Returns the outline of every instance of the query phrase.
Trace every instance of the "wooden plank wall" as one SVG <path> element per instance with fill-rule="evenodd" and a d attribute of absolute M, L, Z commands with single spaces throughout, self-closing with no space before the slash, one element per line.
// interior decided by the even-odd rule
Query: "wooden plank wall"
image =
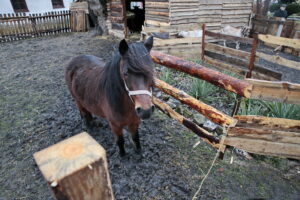
<path fill-rule="evenodd" d="M 26 13 L 8 14 L 0 14 L 0 42 L 6 42 L 28 38 L 44 36 L 58 34 L 72 31 L 70 30 L 70 11 L 59 11 L 57 12 L 50 12 L 42 14 L 34 14 L 26 15 Z"/>
<path fill-rule="evenodd" d="M 207 30 L 214 30 L 219 31 L 222 27 L 226 25 L 230 25 L 236 27 L 240 27 L 244 25 L 248 25 L 249 17 L 251 13 L 252 5 L 252 0 L 170 0 L 170 26 L 178 25 L 182 25 L 196 23 L 205 23 L 207 27 Z"/>
<path fill-rule="evenodd" d="M 124 38 L 125 34 L 124 13 L 123 14 L 124 8 L 123 10 L 122 0 L 109 0 L 107 4 L 107 10 L 108 14 L 107 21 L 107 26 L 110 34 L 112 34 L 118 37 Z"/>
<path fill-rule="evenodd" d="M 170 0 L 170 21 L 171 25 L 189 24 L 198 22 L 199 0 Z"/>
<path fill-rule="evenodd" d="M 169 19 L 170 15 L 169 14 L 169 9 L 170 3 L 169 5 L 169 0 L 145 0 L 145 22 L 151 26 L 168 25 L 169 23 Z"/>
<path fill-rule="evenodd" d="M 252 0 L 223 0 L 222 17 L 222 26 L 229 25 L 233 26 L 234 27 L 240 27 L 246 25 L 248 25 L 249 18 L 252 10 Z"/>
<path fill-rule="evenodd" d="M 199 6 L 198 19 L 200 23 L 205 23 L 206 25 L 206 29 L 209 30 L 218 30 L 218 32 L 221 28 L 223 7 L 223 0 L 199 0 Z"/>

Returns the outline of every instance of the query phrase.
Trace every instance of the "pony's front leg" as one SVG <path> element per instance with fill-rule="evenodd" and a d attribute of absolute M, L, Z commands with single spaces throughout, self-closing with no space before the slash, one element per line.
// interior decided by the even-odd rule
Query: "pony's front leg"
<path fill-rule="evenodd" d="M 123 127 L 118 126 L 114 125 L 111 123 L 109 123 L 110 125 L 111 130 L 116 137 L 116 144 L 118 145 L 119 149 L 120 156 L 122 157 L 126 155 L 126 152 L 124 146 L 123 128 Z"/>
<path fill-rule="evenodd" d="M 131 135 L 131 137 L 135 146 L 137 152 L 139 153 L 141 152 L 141 148 L 139 136 L 139 130 L 138 132 L 139 123 L 135 123 L 130 125 L 129 124 L 128 129 Z"/>

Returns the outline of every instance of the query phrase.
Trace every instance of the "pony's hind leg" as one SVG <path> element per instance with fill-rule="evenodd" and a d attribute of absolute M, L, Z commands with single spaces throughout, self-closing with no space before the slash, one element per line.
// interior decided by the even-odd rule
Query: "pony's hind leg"
<path fill-rule="evenodd" d="M 88 126 L 92 126 L 93 117 L 91 113 L 84 108 L 80 103 L 76 101 L 76 104 L 80 112 L 80 114 L 82 118 L 83 119 L 85 124 Z"/>
<path fill-rule="evenodd" d="M 137 152 L 139 153 L 141 152 L 141 148 L 139 135 L 138 126 L 139 128 L 139 123 L 135 123 L 130 125 L 129 124 L 128 129 L 131 135 L 132 140 L 135 146 Z"/>
<path fill-rule="evenodd" d="M 120 156 L 122 157 L 126 155 L 126 152 L 124 146 L 123 128 L 124 127 L 120 127 L 115 125 L 110 122 L 109 124 L 112 132 L 116 137 L 116 144 L 118 145 L 119 149 Z"/>

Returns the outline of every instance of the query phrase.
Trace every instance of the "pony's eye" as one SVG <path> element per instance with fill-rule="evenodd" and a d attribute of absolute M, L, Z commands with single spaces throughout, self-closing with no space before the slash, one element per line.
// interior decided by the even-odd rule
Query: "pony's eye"
<path fill-rule="evenodd" d="M 128 71 L 126 71 L 125 73 L 124 71 L 124 76 L 128 76 Z"/>

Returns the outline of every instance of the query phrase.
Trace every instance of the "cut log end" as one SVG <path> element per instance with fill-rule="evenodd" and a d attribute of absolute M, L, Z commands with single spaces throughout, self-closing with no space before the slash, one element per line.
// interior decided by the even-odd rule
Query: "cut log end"
<path fill-rule="evenodd" d="M 54 194 L 57 199 L 89 199 L 94 200 L 99 199 L 114 199 L 111 187 L 111 184 L 109 176 L 105 150 L 91 137 L 86 133 L 82 133 L 51 146 L 34 154 L 35 161 L 45 178 Z"/>

